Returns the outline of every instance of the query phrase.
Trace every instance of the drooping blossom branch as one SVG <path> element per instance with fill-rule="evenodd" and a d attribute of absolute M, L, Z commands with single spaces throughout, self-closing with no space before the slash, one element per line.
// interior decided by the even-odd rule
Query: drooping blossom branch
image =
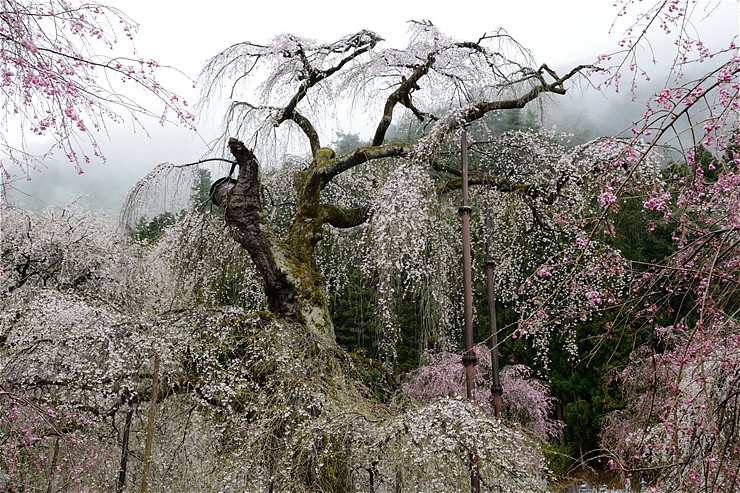
<path fill-rule="evenodd" d="M 5 112 L 2 122 L 5 129 L 0 140 L 0 171 L 4 188 L 15 177 L 16 167 L 25 175 L 38 157 L 33 150 L 46 142 L 42 138 L 50 138 L 53 143 L 48 152 L 59 151 L 82 172 L 83 166 L 95 159 L 105 160 L 97 139 L 98 133 L 106 131 L 109 124 L 117 124 L 128 118 L 136 125 L 143 126 L 141 116 L 150 117 L 162 123 L 171 120 L 191 128 L 194 117 L 187 109 L 187 102 L 160 85 L 155 74 L 161 68 L 156 61 L 123 57 L 115 53 L 121 46 L 121 40 L 131 41 L 137 26 L 118 10 L 96 4 L 81 4 L 67 0 L 46 0 L 39 2 L 3 0 L 0 15 L 0 106 Z M 141 104 L 127 94 L 127 87 L 133 85 L 152 95 L 161 109 L 152 109 L 151 103 Z"/>

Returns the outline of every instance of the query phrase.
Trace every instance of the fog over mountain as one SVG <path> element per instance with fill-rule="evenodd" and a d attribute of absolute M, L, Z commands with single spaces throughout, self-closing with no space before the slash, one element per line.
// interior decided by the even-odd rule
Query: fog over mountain
<path fill-rule="evenodd" d="M 76 200 L 97 210 L 116 214 L 129 188 L 160 162 L 182 163 L 192 162 L 202 158 L 222 155 L 224 149 L 209 150 L 208 142 L 212 142 L 219 133 L 221 106 L 213 105 L 212 114 L 200 115 L 197 123 L 200 134 L 173 126 L 160 126 L 155 122 L 147 122 L 145 131 L 133 132 L 130 124 L 110 125 L 107 136 L 98 134 L 99 144 L 107 159 L 105 164 L 95 163 L 85 166 L 83 174 L 78 174 L 74 166 L 62 157 L 57 160 L 50 158 L 44 159 L 45 167 L 31 172 L 29 181 L 21 177 L 9 185 L 8 196 L 10 203 L 31 208 L 64 205 Z M 629 81 L 623 80 L 622 92 L 616 93 L 612 87 L 599 92 L 585 81 L 572 85 L 565 96 L 550 95 L 543 103 L 545 126 L 575 135 L 577 141 L 585 141 L 596 137 L 620 134 L 641 118 L 650 97 L 664 88 L 669 68 L 675 54 L 675 46 L 661 44 L 664 40 L 658 37 L 651 42 L 652 53 L 642 53 L 647 58 L 655 58 L 656 64 L 651 60 L 644 66 L 651 74 L 652 80 L 639 79 L 635 95 L 629 92 Z M 579 38 L 584 32 L 568 32 L 565 40 L 555 39 L 543 45 L 540 39 L 539 47 L 561 43 L 563 50 L 559 60 L 544 60 L 562 74 L 578 64 L 589 63 L 596 56 L 592 51 L 602 49 L 605 39 L 614 37 L 614 33 L 589 41 L 581 37 L 579 52 L 571 51 L 573 37 Z M 714 42 L 714 50 L 724 46 L 733 33 L 727 31 L 727 16 L 715 15 L 705 19 L 708 25 L 702 25 L 705 43 Z M 358 123 L 353 114 L 350 122 L 329 122 L 322 135 L 325 145 L 338 133 L 359 133 L 361 138 L 368 139 L 372 131 Z M 190 79 L 165 74 L 163 84 L 193 101 L 198 98 Z M 707 73 L 707 67 L 687 65 L 685 80 L 693 80 L 692 74 Z M 190 57 L 184 70 L 196 74 L 203 61 Z M 153 26 L 142 22 L 141 39 L 146 44 Z M 732 12 L 737 10 L 737 1 L 716 3 L 718 7 Z M 168 50 L 178 56 L 169 62 L 176 62 L 189 45 L 180 50 Z M 602 18 L 598 25 L 600 30 L 609 31 Z M 259 156 L 264 164 L 269 164 L 270 156 Z M 39 145 L 38 153 L 48 150 L 48 146 Z M 154 46 L 161 51 L 168 49 L 160 44 Z M 131 6 L 135 14 L 145 15 L 135 10 L 136 3 Z M 531 41 L 526 37 L 519 40 L 525 44 Z M 632 73 L 626 72 L 625 79 Z"/>
<path fill-rule="evenodd" d="M 169 126 L 161 127 L 154 125 L 148 129 L 149 138 L 138 133 L 132 135 L 129 127 L 113 129 L 110 134 L 110 140 L 100 140 L 100 146 L 107 159 L 106 163 L 95 163 L 85 166 L 81 174 L 76 170 L 74 165 L 63 158 L 59 159 L 52 158 L 44 160 L 45 166 L 31 171 L 28 181 L 22 178 L 12 183 L 7 197 L 11 204 L 34 209 L 50 206 L 63 206 L 75 202 L 101 212 L 117 214 L 129 189 L 159 163 L 165 162 L 180 163 L 197 161 L 208 147 L 188 130 Z"/>
<path fill-rule="evenodd" d="M 183 129 L 174 127 L 160 127 L 155 125 L 147 129 L 151 134 L 148 138 L 140 132 L 132 135 L 129 127 L 112 129 L 109 140 L 102 140 L 100 144 L 107 157 L 106 164 L 92 164 L 85 167 L 80 175 L 71 163 L 53 159 L 46 160 L 46 167 L 32 172 L 30 181 L 20 180 L 13 183 L 8 199 L 13 204 L 35 209 L 50 206 L 64 206 L 74 201 L 102 212 L 116 214 L 127 192 L 133 184 L 160 162 L 183 163 L 196 161 L 208 153 L 208 146 L 194 134 Z M 632 123 L 640 119 L 645 107 L 644 101 L 662 87 L 656 85 L 642 85 L 634 100 L 630 93 L 615 94 L 612 89 L 601 92 L 592 89 L 584 90 L 573 86 L 565 96 L 549 98 L 545 105 L 544 125 L 574 135 L 576 141 L 586 141 L 596 137 L 617 135 L 629 128 Z M 215 136 L 216 130 L 211 127 L 210 132 Z"/>

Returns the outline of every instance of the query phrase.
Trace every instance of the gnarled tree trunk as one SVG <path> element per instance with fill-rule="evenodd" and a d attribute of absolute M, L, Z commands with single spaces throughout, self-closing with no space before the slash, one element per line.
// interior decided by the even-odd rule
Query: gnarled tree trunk
<path fill-rule="evenodd" d="M 231 138 L 228 145 L 236 160 L 239 169 L 236 183 L 229 193 L 225 206 L 225 218 L 233 236 L 248 252 L 263 280 L 269 308 L 276 314 L 302 324 L 313 334 L 328 343 L 334 343 L 334 329 L 329 312 L 325 279 L 319 269 L 314 257 L 314 249 L 322 234 L 321 230 L 325 222 L 340 227 L 351 227 L 366 220 L 367 208 L 346 210 L 334 204 L 320 204 L 320 193 L 328 181 L 321 172 L 322 166 L 335 155 L 332 150 L 319 149 L 310 167 L 302 173 L 298 210 L 285 241 L 280 241 L 265 217 L 262 205 L 259 166 L 256 156 L 239 140 Z"/>

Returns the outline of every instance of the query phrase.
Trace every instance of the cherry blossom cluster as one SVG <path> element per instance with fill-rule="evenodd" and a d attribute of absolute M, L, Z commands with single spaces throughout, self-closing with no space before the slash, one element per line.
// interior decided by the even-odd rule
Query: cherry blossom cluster
<path fill-rule="evenodd" d="M 60 210 L 51 209 L 36 213 L 11 208 L 3 208 L 2 276 L 0 280 L 0 424 L 7 439 L 3 465 L 13 468 L 7 484 L 40 489 L 69 480 L 78 489 L 95 491 L 116 481 L 125 428 L 130 430 L 129 448 L 134 451 L 141 447 L 155 352 L 160 358 L 159 382 L 165 399 L 158 407 L 157 447 L 152 461 L 168 473 L 156 475 L 151 486 L 165 488 L 177 483 L 187 490 L 201 490 L 211 481 L 207 472 L 186 464 L 214 462 L 216 455 L 214 430 L 197 410 L 183 375 L 188 375 L 181 364 L 194 344 L 193 337 L 219 320 L 207 310 L 214 305 L 222 315 L 226 301 L 249 309 L 261 306 L 262 294 L 248 266 L 238 261 L 240 250 L 227 260 L 218 245 L 229 243 L 215 239 L 224 229 L 200 217 L 188 221 L 188 242 L 179 237 L 187 227 L 175 225 L 157 242 L 147 245 L 122 235 L 114 220 L 71 208 Z M 211 387 L 203 384 L 204 397 L 225 386 L 220 380 Z M 141 461 L 131 454 L 134 470 Z M 194 242 L 193 231 L 202 233 Z M 191 310 L 200 305 L 205 311 Z"/>
<path fill-rule="evenodd" d="M 546 385 L 532 377 L 530 369 L 521 364 L 503 367 L 500 377 L 504 393 L 502 410 L 504 418 L 521 426 L 542 439 L 557 438 L 562 430 L 562 423 L 549 417 L 554 408 L 554 398 L 550 396 Z M 403 391 L 422 402 L 427 403 L 443 398 L 450 397 L 464 398 L 466 391 L 465 375 L 461 355 L 456 353 L 427 351 L 424 355 L 425 364 L 410 374 L 403 384 Z M 488 415 L 494 415 L 489 392 L 492 384 L 490 349 L 482 346 L 475 346 L 475 353 L 478 359 L 475 370 L 476 386 L 475 400 Z"/>
<path fill-rule="evenodd" d="M 726 320 L 721 329 L 713 328 L 689 330 L 686 326 L 664 328 L 674 337 L 682 339 L 689 333 L 691 342 L 681 344 L 662 354 L 644 346 L 634 353 L 630 364 L 619 376 L 627 398 L 627 409 L 610 415 L 602 435 L 612 454 L 612 466 L 627 475 L 641 475 L 657 486 L 655 491 L 697 490 L 731 491 L 737 487 L 740 462 L 737 423 L 738 398 L 737 387 L 740 382 L 736 364 L 740 355 L 740 340 L 737 326 Z M 717 335 L 721 336 L 721 344 L 717 344 Z"/>
<path fill-rule="evenodd" d="M 65 484 L 81 489 L 93 484 L 101 488 L 111 488 L 114 478 L 113 471 L 105 464 L 114 459 L 105 448 L 101 446 L 86 433 L 92 424 L 72 410 L 58 410 L 47 404 L 39 404 L 34 398 L 3 386 L 0 390 L 0 431 L 4 439 L 2 450 L 3 486 L 9 491 L 23 491 L 36 484 L 57 485 Z"/>
<path fill-rule="evenodd" d="M 123 57 L 120 43 L 121 37 L 131 41 L 136 25 L 118 11 L 98 4 L 81 4 L 66 0 L 49 0 L 29 2 L 17 0 L 3 0 L 1 13 L 3 21 L 0 27 L 0 106 L 6 115 L 3 119 L 4 132 L 0 145 L 3 157 L 0 161 L 0 172 L 5 183 L 14 177 L 13 167 L 18 167 L 26 176 L 34 161 L 30 148 L 35 141 L 44 144 L 53 141 L 51 151 L 58 150 L 82 172 L 84 165 L 94 159 L 105 160 L 95 136 L 110 123 L 119 123 L 128 115 L 139 125 L 138 115 L 151 116 L 163 123 L 169 120 L 171 112 L 178 123 L 190 127 L 195 117 L 187 110 L 187 103 L 160 85 L 155 76 L 160 66 L 156 61 Z M 154 97 L 163 110 L 159 113 L 147 104 L 138 104 L 125 94 L 126 86 L 135 85 Z"/>
<path fill-rule="evenodd" d="M 642 475 L 658 491 L 694 490 L 723 491 L 737 490 L 738 442 L 737 394 L 727 386 L 737 385 L 737 326 L 735 301 L 738 272 L 737 176 L 738 172 L 737 132 L 740 91 L 736 33 L 729 33 L 724 45 L 708 47 L 689 26 L 713 6 L 702 1 L 672 0 L 643 6 L 636 2 L 622 2 L 622 16 L 637 10 L 636 22 L 623 43 L 625 51 L 616 58 L 636 74 L 640 55 L 654 30 L 674 38 L 676 53 L 671 73 L 664 87 L 647 101 L 643 119 L 632 128 L 633 139 L 652 139 L 652 145 L 669 142 L 680 152 L 676 162 L 664 168 L 662 179 L 644 197 L 644 210 L 657 212 L 663 224 L 672 227 L 676 251 L 666 259 L 642 267 L 626 292 L 626 304 L 635 307 L 624 314 L 622 322 L 632 330 L 647 329 L 656 341 L 655 348 L 643 347 L 633 353 L 631 363 L 620 376 L 628 403 L 626 410 L 613 414 L 604 432 L 604 442 L 614 455 L 613 466 L 627 475 Z M 690 65 L 703 64 L 702 75 L 688 79 Z M 641 163 L 647 153 L 638 151 L 629 169 Z M 620 186 L 617 198 L 624 196 Z"/>
<path fill-rule="evenodd" d="M 664 352 L 655 354 L 644 349 L 633 354 L 634 360 L 621 377 L 630 403 L 627 410 L 612 417 L 613 421 L 605 433 L 616 436 L 632 423 L 635 431 L 626 434 L 624 440 L 614 440 L 615 466 L 629 474 L 632 469 L 649 469 L 656 475 L 656 484 L 668 491 L 677 488 L 732 489 L 737 482 L 738 450 L 726 444 L 737 441 L 736 395 L 726 386 L 737 384 L 737 323 L 733 308 L 738 276 L 738 207 L 737 166 L 730 152 L 721 159 L 703 150 L 687 167 L 670 182 L 670 193 L 659 207 L 675 226 L 676 252 L 661 264 L 654 266 L 637 279 L 631 289 L 632 302 L 638 304 L 632 326 L 650 328 L 665 348 Z M 637 380 L 648 381 L 644 371 L 652 372 L 653 385 L 643 386 Z M 676 299 L 685 299 L 684 307 L 676 309 Z M 658 202 L 652 197 L 644 204 L 648 208 Z"/>
<path fill-rule="evenodd" d="M 456 277 L 454 269 L 450 269 L 446 261 L 450 239 L 444 235 L 450 232 L 444 225 L 450 219 L 437 204 L 434 184 L 423 164 L 415 160 L 401 162 L 375 196 L 372 204 L 373 216 L 365 232 L 366 253 L 362 267 L 363 274 L 368 277 L 378 274 L 377 297 L 377 315 L 388 350 L 392 351 L 398 335 L 399 328 L 395 319 L 395 303 L 408 292 L 424 293 L 423 287 L 434 283 L 440 288 L 451 277 Z M 449 315 L 444 315 L 451 303 L 438 297 L 433 299 L 444 304 L 433 312 L 443 317 L 440 322 L 449 320 Z M 449 328 L 440 324 L 441 334 Z M 392 360 L 393 353 L 389 351 L 388 355 Z"/>
<path fill-rule="evenodd" d="M 379 405 L 360 381 L 363 371 L 344 357 L 334 361 L 330 354 L 306 355 L 317 350 L 316 340 L 308 339 L 299 327 L 282 321 L 231 311 L 212 316 L 207 324 L 201 326 L 189 348 L 186 365 L 198 386 L 197 397 L 216 419 L 216 429 L 231 442 L 221 451 L 220 468 L 212 473 L 212 480 L 238 487 L 248 484 L 299 492 L 309 484 L 318 487 L 361 491 L 419 488 L 421 484 L 433 485 L 433 491 L 461 491 L 470 475 L 465 451 L 474 446 L 479 457 L 482 479 L 506 491 L 546 491 L 547 476 L 540 446 L 527 432 L 481 413 L 480 408 L 459 399 L 441 399 L 427 405 L 407 404 Z"/>

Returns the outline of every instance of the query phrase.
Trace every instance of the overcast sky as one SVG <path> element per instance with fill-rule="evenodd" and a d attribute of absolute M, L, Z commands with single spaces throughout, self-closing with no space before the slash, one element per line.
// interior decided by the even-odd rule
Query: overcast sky
<path fill-rule="evenodd" d="M 140 25 L 135 41 L 139 55 L 177 68 L 194 79 L 206 60 L 231 44 L 246 40 L 261 43 L 280 33 L 290 33 L 323 41 L 331 41 L 361 29 L 370 29 L 381 35 L 388 46 L 405 47 L 407 20 L 430 20 L 447 34 L 460 39 L 474 39 L 501 26 L 532 51 L 537 61 L 559 69 L 570 68 L 575 64 L 592 62 L 598 54 L 613 51 L 627 24 L 615 21 L 617 11 L 610 0 L 503 0 L 438 2 L 433 0 L 370 0 L 366 1 L 308 0 L 212 0 L 193 2 L 162 0 L 112 0 L 104 3 L 120 9 Z M 129 125 L 113 130 L 111 142 L 101 137 L 101 146 L 109 159 L 106 166 L 87 167 L 85 175 L 77 176 L 70 165 L 50 166 L 21 188 L 35 197 L 33 204 L 59 205 L 82 193 L 91 195 L 90 202 L 111 212 L 119 205 L 126 189 L 159 162 L 186 162 L 196 160 L 207 150 L 202 141 L 183 129 L 171 127 L 159 128 L 156 122 L 150 122 L 148 137 L 142 132 L 131 134 Z M 703 16 L 695 16 L 696 27 L 707 41 L 725 45 L 730 37 L 738 32 L 738 0 L 723 0 L 719 2 L 700 1 L 698 9 L 715 8 L 721 9 L 705 21 L 699 22 Z M 185 77 L 164 77 L 168 85 L 192 101 L 198 97 Z M 205 140 L 213 139 L 215 130 L 206 126 L 201 128 Z M 658 36 L 652 40 L 656 48 L 662 50 L 665 39 Z"/>
<path fill-rule="evenodd" d="M 200 3 L 200 8 L 182 8 L 182 2 L 125 0 L 117 2 L 141 25 L 138 38 L 140 46 L 153 49 L 158 57 L 194 74 L 200 69 L 203 61 L 228 45 L 245 40 L 263 42 L 278 34 L 285 33 L 328 41 L 364 29 L 373 30 L 385 38 L 388 45 L 402 49 L 406 43 L 406 20 L 430 20 L 444 32 L 463 39 L 476 38 L 485 32 L 502 26 L 526 46 L 530 47 L 538 58 L 550 61 L 563 58 L 563 54 L 589 54 L 600 45 L 606 49 L 610 45 L 605 35 L 614 17 L 613 8 L 603 8 L 611 2 L 596 0 L 574 0 L 562 2 L 519 0 L 456 1 L 452 2 L 404 0 L 339 1 L 333 0 L 291 0 L 253 1 L 213 0 Z"/>

